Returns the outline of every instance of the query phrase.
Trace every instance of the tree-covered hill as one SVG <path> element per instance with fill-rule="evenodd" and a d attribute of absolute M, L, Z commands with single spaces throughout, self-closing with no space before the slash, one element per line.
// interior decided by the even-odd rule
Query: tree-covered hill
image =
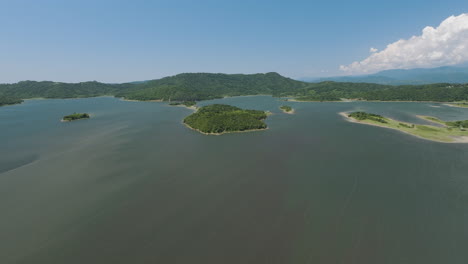
<path fill-rule="evenodd" d="M 135 100 L 191 101 L 197 101 L 232 96 L 265 94 L 279 97 L 286 96 L 294 97 L 306 101 L 336 101 L 343 98 L 352 99 L 392 101 L 437 101 L 444 102 L 468 100 L 468 84 L 454 84 L 406 85 L 401 86 L 383 85 L 368 83 L 344 83 L 328 81 L 317 83 L 307 83 L 284 77 L 276 73 L 256 74 L 185 73 L 177 75 L 149 81 L 118 84 L 110 84 L 95 82 L 70 83 L 25 81 L 12 84 L 0 84 L 0 101 L 20 103 L 21 99 L 36 98 L 79 98 L 109 95 Z"/>
<path fill-rule="evenodd" d="M 94 82 L 67 83 L 44 81 L 40 82 L 32 81 L 24 81 L 12 84 L 0 84 L 0 95 L 16 98 L 26 99 L 31 98 L 73 98 L 92 97 L 106 95 L 114 95 L 119 92 L 132 86 L 131 84 L 108 84 L 92 81 Z"/>
<path fill-rule="evenodd" d="M 9 97 L 0 95 L 0 106 L 8 105 L 17 104 L 21 103 L 23 100 L 16 98 Z"/>
<path fill-rule="evenodd" d="M 218 98 L 229 96 L 266 94 L 276 96 L 282 96 L 295 95 L 298 90 L 307 86 L 309 84 L 287 78 L 276 73 L 256 74 L 247 75 L 243 74 L 223 74 L 201 73 L 185 73 L 173 76 L 146 82 L 141 84 L 133 91 L 124 92 L 119 95 L 129 99 L 138 100 L 151 100 L 158 99 L 168 101 L 172 100 L 183 101 L 194 101 Z"/>
<path fill-rule="evenodd" d="M 397 86 L 362 83 L 347 83 L 324 82 L 313 84 L 298 92 L 297 96 L 299 100 L 310 101 L 336 101 L 342 99 L 353 99 L 383 101 L 436 101 L 441 102 L 464 101 L 468 100 L 468 85 L 464 84 L 446 84 L 408 85 Z"/>

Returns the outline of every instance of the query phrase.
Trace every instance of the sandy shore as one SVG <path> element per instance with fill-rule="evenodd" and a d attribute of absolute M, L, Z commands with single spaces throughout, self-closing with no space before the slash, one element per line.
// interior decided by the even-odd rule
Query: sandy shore
<path fill-rule="evenodd" d="M 298 100 L 293 98 L 289 98 L 284 101 L 291 102 L 308 103 L 314 102 L 317 103 L 334 102 L 351 102 L 349 101 L 342 101 L 344 100 L 336 101 L 306 101 Z"/>
<path fill-rule="evenodd" d="M 444 103 L 443 105 L 451 107 L 460 108 L 468 108 L 468 105 L 464 106 L 457 105 L 457 103 Z"/>
<path fill-rule="evenodd" d="M 468 143 L 468 136 L 452 136 L 453 141 L 451 142 L 435 140 L 422 137 L 396 128 L 390 127 L 383 125 L 376 124 L 360 121 L 348 116 L 349 112 L 340 112 L 339 115 L 345 118 L 345 120 L 349 122 L 356 123 L 373 126 L 386 128 L 389 129 L 395 130 L 409 135 L 422 139 L 434 142 L 445 143 Z M 407 125 L 406 121 L 401 123 L 406 123 Z"/>
<path fill-rule="evenodd" d="M 198 109 L 198 107 L 196 105 L 192 106 L 188 106 L 181 104 L 179 105 L 169 105 L 167 106 L 176 107 L 181 107 L 195 111 L 199 110 Z"/>
<path fill-rule="evenodd" d="M 159 99 L 157 100 L 135 100 L 122 98 L 119 100 L 123 101 L 134 102 L 162 102 L 164 101 Z"/>

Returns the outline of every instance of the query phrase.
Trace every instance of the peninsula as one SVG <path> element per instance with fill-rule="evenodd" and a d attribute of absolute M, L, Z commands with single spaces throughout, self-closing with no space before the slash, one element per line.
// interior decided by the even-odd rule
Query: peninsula
<path fill-rule="evenodd" d="M 426 116 L 417 116 L 420 118 L 438 125 L 423 125 L 404 122 L 399 121 L 379 115 L 365 112 L 356 112 L 348 113 L 342 112 L 341 115 L 351 122 L 376 126 L 393 129 L 424 139 L 438 142 L 449 143 L 468 143 L 468 131 L 466 131 L 464 127 L 468 127 L 468 120 L 464 121 L 452 121 L 446 122 L 434 117 Z"/>
<path fill-rule="evenodd" d="M 468 108 L 468 103 L 466 102 L 455 102 L 453 103 L 447 103 L 446 105 L 454 107 Z"/>
<path fill-rule="evenodd" d="M 19 104 L 23 102 L 23 100 L 21 99 L 8 97 L 6 96 L 1 96 L 0 94 L 0 106 L 4 106 L 8 105 Z"/>
<path fill-rule="evenodd" d="M 63 117 L 62 121 L 64 122 L 68 122 L 73 121 L 84 119 L 89 119 L 90 117 L 90 115 L 86 113 L 73 113 L 75 114 L 68 115 Z"/>
<path fill-rule="evenodd" d="M 255 131 L 267 129 L 267 125 L 262 121 L 267 118 L 268 114 L 266 112 L 257 110 L 246 110 L 233 106 L 221 104 L 214 104 L 212 105 L 204 106 L 200 108 L 194 113 L 186 117 L 183 121 L 186 126 L 202 133 L 209 135 L 220 135 L 225 133 Z"/>

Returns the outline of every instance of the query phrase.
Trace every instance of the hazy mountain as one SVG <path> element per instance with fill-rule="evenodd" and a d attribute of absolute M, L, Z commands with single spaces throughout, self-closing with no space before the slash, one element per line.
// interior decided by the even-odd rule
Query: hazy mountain
<path fill-rule="evenodd" d="M 431 68 L 426 68 L 410 69 L 406 70 L 402 69 L 388 70 L 369 75 L 353 76 L 344 76 L 321 78 L 304 78 L 303 81 L 316 82 L 326 81 L 347 82 L 376 83 L 381 84 L 401 85 L 408 84 L 421 84 L 444 83 L 468 83 L 468 66 L 443 66 L 445 67 Z"/>

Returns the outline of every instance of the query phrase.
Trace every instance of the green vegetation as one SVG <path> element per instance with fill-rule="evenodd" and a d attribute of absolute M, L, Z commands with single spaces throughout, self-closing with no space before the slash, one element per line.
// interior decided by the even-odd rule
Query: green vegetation
<path fill-rule="evenodd" d="M 136 90 L 118 94 L 128 99 L 141 100 L 151 100 L 158 99 L 166 101 L 196 101 L 220 98 L 228 96 L 252 95 L 267 94 L 277 96 L 283 96 L 294 95 L 298 89 L 306 87 L 309 84 L 287 78 L 276 73 L 256 74 L 247 75 L 241 74 L 221 74 L 199 73 L 185 73 L 177 75 L 147 82 L 137 85 Z"/>
<path fill-rule="evenodd" d="M 422 125 L 414 124 L 397 121 L 389 118 L 383 117 L 379 115 L 362 112 L 354 112 L 347 116 L 361 123 L 383 127 L 398 130 L 415 136 L 434 141 L 443 142 L 459 142 L 468 143 L 468 132 L 464 130 L 465 125 L 468 126 L 468 120 L 464 121 L 457 121 L 445 122 L 434 117 L 424 116 L 418 116 L 419 118 L 440 124 L 442 126 Z"/>
<path fill-rule="evenodd" d="M 468 103 L 464 102 L 460 102 L 458 103 L 454 103 L 448 104 L 451 106 L 457 107 L 468 108 Z"/>
<path fill-rule="evenodd" d="M 86 113 L 75 113 L 70 115 L 64 116 L 62 120 L 65 121 L 73 121 L 82 119 L 86 119 L 90 118 L 90 115 Z"/>
<path fill-rule="evenodd" d="M 0 95 L 0 106 L 8 105 L 19 104 L 23 102 L 23 100 L 19 99 Z"/>
<path fill-rule="evenodd" d="M 468 128 L 468 120 L 465 120 L 461 121 L 456 121 L 446 122 L 446 125 L 449 127 L 456 128 L 460 128 L 458 129 L 465 130 L 463 129 Z"/>
<path fill-rule="evenodd" d="M 184 123 L 188 126 L 203 133 L 210 134 L 220 134 L 230 132 L 248 131 L 251 130 L 266 129 L 267 127 L 263 120 L 267 118 L 267 113 L 256 110 L 245 110 L 234 106 L 219 104 L 213 104 L 215 105 L 210 105 L 199 108 L 198 111 L 190 115 L 184 119 Z"/>
<path fill-rule="evenodd" d="M 343 99 L 360 100 L 393 101 L 423 101 L 456 102 L 468 101 L 468 84 L 449 84 L 445 83 L 424 85 L 405 85 L 397 86 L 366 83 L 335 82 L 329 81 L 317 83 L 307 83 L 284 77 L 276 73 L 256 74 L 222 74 L 200 73 L 185 73 L 156 80 L 118 84 L 110 84 L 95 82 L 70 83 L 25 81 L 12 84 L 0 84 L 0 98 L 10 98 L 9 101 L 18 102 L 22 99 L 37 98 L 79 98 L 109 95 L 132 100 L 153 100 L 189 102 L 219 98 L 228 96 L 257 95 L 263 94 L 279 97 L 293 97 L 300 101 L 339 101 Z"/>
<path fill-rule="evenodd" d="M 384 117 L 379 115 L 370 113 L 362 112 L 354 112 L 348 115 L 348 116 L 357 120 L 370 120 L 375 121 L 381 123 L 387 123 L 387 122 Z"/>
<path fill-rule="evenodd" d="M 405 123 L 399 123 L 399 126 L 407 128 L 414 128 L 414 124 L 409 125 Z"/>
<path fill-rule="evenodd" d="M 440 124 L 448 128 L 453 129 L 458 129 L 463 130 L 466 128 L 468 128 L 468 120 L 456 121 L 443 121 L 437 118 L 429 116 L 418 116 L 419 118 L 424 119 L 428 121 Z"/>
<path fill-rule="evenodd" d="M 174 106 L 185 105 L 183 106 L 190 107 L 195 106 L 197 103 L 194 101 L 185 101 L 183 102 L 173 102 L 169 103 L 169 105 Z"/>
<path fill-rule="evenodd" d="M 427 116 L 417 116 L 423 119 L 425 119 L 432 122 L 438 123 L 445 124 L 445 122 L 435 117 Z"/>
<path fill-rule="evenodd" d="M 399 86 L 383 85 L 364 83 L 347 83 L 324 82 L 320 83 L 314 83 L 307 87 L 298 91 L 296 96 L 298 101 L 339 101 L 343 99 L 368 100 L 371 101 L 423 101 L 450 102 L 467 100 L 468 96 L 468 84 L 449 84 L 443 83 L 439 84 L 419 85 L 403 85 Z"/>
<path fill-rule="evenodd" d="M 292 107 L 285 105 L 281 106 L 280 105 L 280 109 L 284 111 L 282 112 L 287 112 L 285 113 L 291 112 L 293 111 Z"/>

